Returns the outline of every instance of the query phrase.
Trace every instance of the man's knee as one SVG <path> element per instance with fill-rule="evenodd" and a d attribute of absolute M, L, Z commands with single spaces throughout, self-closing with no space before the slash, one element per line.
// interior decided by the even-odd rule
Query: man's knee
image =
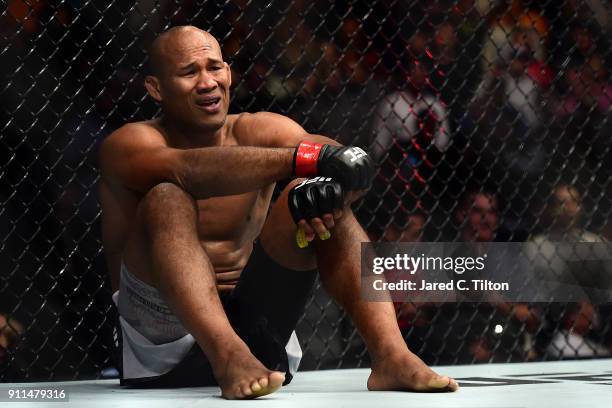
<path fill-rule="evenodd" d="M 296 242 L 296 235 L 297 227 L 290 213 L 288 205 L 288 194 L 291 189 L 302 181 L 298 179 L 291 182 L 282 192 L 272 209 L 260 236 L 262 245 L 266 251 L 277 263 L 294 270 L 311 270 L 317 267 L 317 253 L 314 247 L 321 243 L 325 243 L 329 241 L 321 241 L 315 237 L 315 243 L 306 248 L 299 248 Z M 364 239 L 360 234 L 350 236 L 359 225 L 352 212 L 350 204 L 346 203 L 342 209 L 342 216 L 334 221 L 336 226 L 331 229 L 331 237 L 333 241 L 339 238 L 350 241 L 357 238 Z"/>
<path fill-rule="evenodd" d="M 158 227 L 167 227 L 168 225 L 177 221 L 182 222 L 189 221 L 195 225 L 197 214 L 197 210 L 196 203 L 192 196 L 175 184 L 169 183 L 160 183 L 149 190 L 144 196 L 139 203 L 137 217 L 141 224 L 148 230 Z"/>
<path fill-rule="evenodd" d="M 288 204 L 288 193 L 291 188 L 299 183 L 301 180 L 294 180 L 287 185 L 283 190 L 277 200 L 273 205 L 259 237 L 261 243 L 267 254 L 277 263 L 288 269 L 300 271 L 304 271 L 311 270 L 316 268 L 316 258 L 314 252 L 311 248 L 301 249 L 297 247 L 295 235 L 297 228 L 290 214 Z"/>

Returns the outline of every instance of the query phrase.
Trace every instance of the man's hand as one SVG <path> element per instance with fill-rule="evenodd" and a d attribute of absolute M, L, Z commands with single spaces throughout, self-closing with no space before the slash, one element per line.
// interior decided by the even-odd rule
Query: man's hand
<path fill-rule="evenodd" d="M 316 233 L 321 240 L 327 240 L 331 235 L 330 230 L 335 226 L 334 220 L 342 217 L 342 209 L 344 206 L 344 194 L 342 186 L 337 182 L 325 177 L 316 177 L 314 178 L 305 180 L 291 189 L 289 193 L 288 200 L 289 209 L 293 219 L 298 227 L 298 233 L 296 236 L 297 243 L 300 248 L 306 247 L 309 241 L 313 240 Z"/>
<path fill-rule="evenodd" d="M 350 146 L 337 146 L 308 142 L 301 142 L 298 146 L 295 153 L 293 163 L 293 174 L 298 177 L 307 177 L 320 176 L 329 177 L 339 181 L 342 187 L 348 191 L 368 189 L 373 179 L 375 170 L 374 165 L 371 159 L 365 151 L 358 147 Z"/>

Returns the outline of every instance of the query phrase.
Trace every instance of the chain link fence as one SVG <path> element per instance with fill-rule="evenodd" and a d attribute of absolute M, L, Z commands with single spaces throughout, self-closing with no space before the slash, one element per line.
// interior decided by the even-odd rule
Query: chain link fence
<path fill-rule="evenodd" d="M 471 0 L 397 1 L 261 0 L 176 1 L 14 0 L 0 2 L 0 70 L 4 79 L 0 87 L 0 267 L 0 381 L 97 378 L 113 365 L 115 313 L 100 243 L 96 151 L 101 139 L 126 122 L 152 118 L 159 109 L 144 93 L 142 72 L 147 61 L 146 50 L 154 37 L 173 25 L 190 24 L 209 30 L 219 39 L 233 74 L 232 112 L 268 110 L 288 115 L 312 133 L 326 134 L 344 143 L 366 147 L 379 164 L 374 186 L 354 209 L 373 241 L 598 241 L 612 238 L 610 165 L 612 161 L 612 100 L 610 40 L 612 31 L 609 0 L 521 1 Z M 411 348 L 430 364 L 543 360 L 610 355 L 612 347 L 612 316 L 610 305 L 593 305 L 587 300 L 570 304 L 397 304 L 399 324 Z M 318 288 L 297 330 L 305 352 L 303 369 L 368 366 L 365 348 L 345 315 Z"/>

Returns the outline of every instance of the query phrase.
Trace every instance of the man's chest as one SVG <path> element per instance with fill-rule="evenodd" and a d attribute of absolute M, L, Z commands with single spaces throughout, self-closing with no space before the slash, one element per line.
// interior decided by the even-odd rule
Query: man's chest
<path fill-rule="evenodd" d="M 234 241 L 257 236 L 266 217 L 271 195 L 265 188 L 264 190 L 223 197 L 215 197 L 198 201 L 198 232 L 202 241 Z"/>

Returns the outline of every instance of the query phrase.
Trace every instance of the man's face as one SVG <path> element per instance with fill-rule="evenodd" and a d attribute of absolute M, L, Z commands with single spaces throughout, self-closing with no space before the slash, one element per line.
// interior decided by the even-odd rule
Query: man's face
<path fill-rule="evenodd" d="M 572 226 L 580 219 L 581 207 L 580 198 L 577 191 L 573 188 L 565 186 L 557 188 L 554 192 L 554 202 L 551 208 L 551 215 L 553 218 L 554 223 L 560 226 Z"/>
<path fill-rule="evenodd" d="M 484 242 L 493 240 L 498 224 L 498 216 L 497 201 L 495 197 L 485 194 L 475 194 L 472 205 L 466 209 L 468 219 L 464 228 L 463 239 L 467 241 L 479 241 Z"/>
<path fill-rule="evenodd" d="M 21 332 L 23 332 L 23 329 L 19 323 L 13 319 L 9 322 L 4 315 L 0 314 L 0 363 L 4 361 L 6 357 L 6 353 L 8 349 L 16 343 L 18 339 Z"/>
<path fill-rule="evenodd" d="M 218 130 L 225 122 L 229 106 L 229 89 L 231 82 L 231 75 L 229 66 L 223 61 L 220 47 L 215 39 L 207 33 L 194 29 L 189 29 L 170 34 L 169 38 L 165 39 L 160 48 L 160 61 L 162 65 L 159 70 L 158 76 L 159 92 L 164 113 L 169 117 L 180 121 L 184 124 L 208 130 Z"/>

